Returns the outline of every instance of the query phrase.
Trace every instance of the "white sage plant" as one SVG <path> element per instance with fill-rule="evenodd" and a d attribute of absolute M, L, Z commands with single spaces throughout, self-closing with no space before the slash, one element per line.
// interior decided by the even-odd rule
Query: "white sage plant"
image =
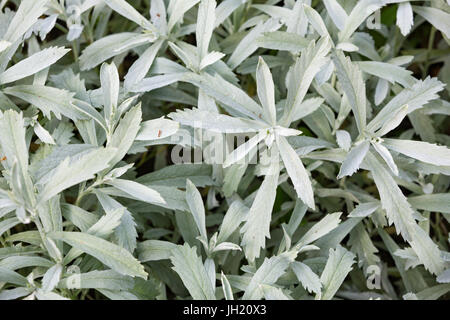
<path fill-rule="evenodd" d="M 446 299 L 450 291 L 450 135 L 449 128 L 450 102 L 450 1 L 352 0 L 2 0 L 0 6 L 0 299 L 76 300 L 91 299 L 137 300 L 166 299 L 225 300 Z"/>

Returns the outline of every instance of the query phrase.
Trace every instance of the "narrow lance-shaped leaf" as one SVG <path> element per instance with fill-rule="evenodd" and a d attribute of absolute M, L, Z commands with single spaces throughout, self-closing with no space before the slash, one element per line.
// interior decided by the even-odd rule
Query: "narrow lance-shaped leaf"
<path fill-rule="evenodd" d="M 215 16 L 216 0 L 203 0 L 200 2 L 197 20 L 196 37 L 197 41 L 198 53 L 200 60 L 204 58 L 207 54 L 210 41 L 213 32 L 215 21 Z"/>
<path fill-rule="evenodd" d="M 60 163 L 50 179 L 42 189 L 39 195 L 39 202 L 43 202 L 48 200 L 60 192 L 70 187 L 79 183 L 93 178 L 95 174 L 108 167 L 109 162 L 113 155 L 114 149 L 100 148 L 87 154 L 76 160 L 72 161 L 68 157 Z"/>
<path fill-rule="evenodd" d="M 313 209 L 315 208 L 314 197 L 312 186 L 308 173 L 303 164 L 301 160 L 293 148 L 290 146 L 285 137 L 281 136 L 277 136 L 277 140 L 279 151 L 288 174 L 293 182 L 295 189 L 299 198 L 311 208 Z"/>
<path fill-rule="evenodd" d="M 242 242 L 247 260 L 254 261 L 260 254 L 260 249 L 265 247 L 265 238 L 271 236 L 269 231 L 272 211 L 278 183 L 279 171 L 279 165 L 278 161 L 272 161 L 268 173 L 265 177 L 263 182 L 257 193 L 249 212 L 247 216 L 246 222 L 241 229 L 241 233 L 243 233 Z"/>
<path fill-rule="evenodd" d="M 124 0 L 104 0 L 106 4 L 112 8 L 112 9 L 128 19 L 149 30 L 154 31 L 154 26 L 135 9 L 128 3 Z"/>
<path fill-rule="evenodd" d="M 352 266 L 354 262 L 355 255 L 341 246 L 339 244 L 335 250 L 331 249 L 329 251 L 329 257 L 326 264 L 325 268 L 322 273 L 320 280 L 323 286 L 322 293 L 316 296 L 317 297 L 323 300 L 331 300 L 345 279 L 348 273 L 352 270 Z"/>
<path fill-rule="evenodd" d="M 109 65 L 105 63 L 101 66 L 100 74 L 100 78 L 103 96 L 104 98 L 104 110 L 106 121 L 108 124 L 111 122 L 113 114 L 115 114 L 117 108 L 118 102 L 120 82 L 118 71 L 114 63 Z"/>
<path fill-rule="evenodd" d="M 398 233 L 399 233 L 408 241 L 412 240 L 412 230 L 414 230 L 416 223 L 413 217 L 413 211 L 397 184 L 390 174 L 370 151 L 366 158 L 366 162 L 371 171 L 380 196 L 382 207 L 386 212 L 389 222 L 394 224 Z"/>
<path fill-rule="evenodd" d="M 388 148 L 395 151 L 424 162 L 439 166 L 450 166 L 450 149 L 445 146 L 440 146 L 426 142 L 409 140 L 391 139 L 383 139 L 383 144 Z"/>
<path fill-rule="evenodd" d="M 325 57 L 328 53 L 331 47 L 331 43 L 329 37 L 324 37 L 315 44 L 314 41 L 310 43 L 307 49 L 303 50 L 301 57 L 297 59 L 295 65 L 291 68 L 286 80 L 288 92 L 285 113 L 280 121 L 280 125 L 287 126 L 292 122 L 294 116 L 301 104 L 315 76 L 320 70 L 327 60 Z"/>
<path fill-rule="evenodd" d="M 5 84 L 16 81 L 34 74 L 52 65 L 66 54 L 70 50 L 60 47 L 52 47 L 38 52 L 14 65 L 5 71 L 0 75 L 0 84 Z"/>
<path fill-rule="evenodd" d="M 73 247 L 82 251 L 92 256 L 119 273 L 125 275 L 141 277 L 145 279 L 147 278 L 147 274 L 144 270 L 143 266 L 126 250 L 110 242 L 86 233 L 76 232 L 51 232 L 48 236 L 56 240 L 62 240 Z"/>
<path fill-rule="evenodd" d="M 179 246 L 172 250 L 171 261 L 173 265 L 173 268 L 178 274 L 194 300 L 215 300 L 215 294 L 211 284 L 211 282 L 207 275 L 207 272 L 203 264 L 201 259 L 197 254 L 195 248 L 191 248 L 188 244 L 184 244 L 184 246 Z"/>
<path fill-rule="evenodd" d="M 274 85 L 271 72 L 269 68 L 262 58 L 260 56 L 256 72 L 256 76 L 258 91 L 258 96 L 262 106 L 263 106 L 264 116 L 266 120 L 273 125 L 276 123 L 275 93 Z"/>
<path fill-rule="evenodd" d="M 339 179 L 345 176 L 350 176 L 358 170 L 368 151 L 370 146 L 370 141 L 364 141 L 351 148 L 342 164 L 338 175 L 338 179 Z"/>
<path fill-rule="evenodd" d="M 187 178 L 186 185 L 186 200 L 190 209 L 192 215 L 196 223 L 199 232 L 203 239 L 207 240 L 206 228 L 205 219 L 205 210 L 202 198 L 200 193 L 192 182 Z"/>
<path fill-rule="evenodd" d="M 366 125 L 366 91 L 365 84 L 363 80 L 361 72 L 357 65 L 352 62 L 349 57 L 345 57 L 344 53 L 338 50 L 334 56 L 333 54 L 333 61 L 336 67 L 338 78 L 341 85 L 349 102 L 356 120 L 357 126 L 360 133 L 364 132 Z"/>

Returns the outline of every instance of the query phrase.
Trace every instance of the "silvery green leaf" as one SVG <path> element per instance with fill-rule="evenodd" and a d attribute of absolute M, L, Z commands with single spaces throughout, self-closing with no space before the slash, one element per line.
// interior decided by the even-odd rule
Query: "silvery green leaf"
<path fill-rule="evenodd" d="M 230 250 L 242 251 L 242 250 L 239 245 L 229 242 L 223 242 L 214 247 L 213 252 L 216 252 Z"/>
<path fill-rule="evenodd" d="M 400 109 L 407 105 L 408 105 L 408 114 L 420 108 L 431 100 L 438 98 L 437 92 L 441 91 L 443 88 L 443 84 L 435 78 L 428 77 L 424 80 L 419 80 L 410 88 L 405 88 L 384 106 L 380 112 L 371 120 L 367 126 L 367 130 L 373 132 L 380 128 L 385 122 L 392 118 L 392 114 L 396 113 Z"/>
<path fill-rule="evenodd" d="M 248 260 L 253 261 L 260 255 L 260 249 L 265 247 L 265 238 L 270 236 L 270 222 L 278 184 L 279 170 L 279 162 L 272 159 L 268 172 L 258 191 L 251 207 L 247 215 L 246 221 L 244 225 L 240 230 L 243 235 L 241 244 L 244 248 L 245 254 Z"/>
<path fill-rule="evenodd" d="M 23 287 L 17 287 L 17 288 L 6 290 L 5 289 L 0 292 L 0 300 L 15 300 L 22 297 L 27 296 L 31 293 L 30 289 Z"/>
<path fill-rule="evenodd" d="M 127 154 L 133 143 L 135 139 L 140 128 L 140 124 L 142 119 L 142 113 L 140 103 L 132 108 L 125 115 L 120 121 L 118 125 L 107 144 L 108 147 L 117 149 L 111 160 L 110 165 L 113 166 L 121 160 Z"/>
<path fill-rule="evenodd" d="M 440 146 L 426 142 L 409 140 L 391 139 L 386 139 L 382 142 L 386 147 L 392 150 L 424 162 L 439 166 L 450 166 L 450 149 L 445 146 Z"/>
<path fill-rule="evenodd" d="M 305 289 L 318 295 L 321 291 L 322 284 L 319 277 L 312 271 L 310 267 L 303 263 L 296 261 L 291 264 L 291 267 L 297 278 Z"/>
<path fill-rule="evenodd" d="M 55 115 L 57 119 L 61 119 L 61 114 L 75 121 L 92 118 L 102 124 L 102 118 L 98 112 L 91 106 L 85 102 L 74 99 L 74 94 L 66 90 L 40 85 L 19 85 L 10 87 L 3 90 L 6 94 L 14 96 L 26 101 L 42 110 L 42 111 L 47 118 L 51 118 L 51 111 Z"/>
<path fill-rule="evenodd" d="M 46 292 L 38 288 L 39 289 L 36 289 L 32 295 L 33 295 L 33 299 L 35 298 L 38 300 L 71 300 L 58 294 L 54 292 Z"/>
<path fill-rule="evenodd" d="M 336 139 L 338 144 L 340 148 L 348 152 L 351 146 L 351 137 L 348 131 L 342 130 L 337 130 L 336 133 Z"/>
<path fill-rule="evenodd" d="M 4 51 L 10 47 L 11 46 L 11 42 L 4 40 L 0 40 L 0 53 Z"/>
<path fill-rule="evenodd" d="M 184 14 L 199 2 L 201 1 L 199 0 L 175 0 L 170 2 L 168 9 L 169 14 L 168 29 L 169 33 L 175 25 L 177 23 L 182 19 L 183 19 Z"/>
<path fill-rule="evenodd" d="M 440 274 L 444 269 L 445 265 L 440 253 L 439 247 L 436 245 L 426 231 L 423 230 L 419 225 L 415 224 L 411 232 L 412 236 L 412 241 L 409 242 L 414 251 L 418 255 L 419 259 L 424 265 L 425 269 L 432 273 L 436 275 Z"/>
<path fill-rule="evenodd" d="M 1 236 L 7 231 L 17 225 L 21 222 L 18 218 L 14 217 L 12 218 L 5 219 L 1 221 L 0 222 L 0 236 Z"/>
<path fill-rule="evenodd" d="M 41 126 L 39 122 L 37 122 L 34 126 L 34 131 L 38 137 L 43 143 L 50 144 L 56 144 L 53 138 L 49 132 L 44 128 Z"/>
<path fill-rule="evenodd" d="M 60 200 L 61 196 L 56 196 L 37 207 L 38 214 L 45 232 L 56 231 L 63 231 L 63 220 L 61 211 Z M 58 248 L 62 250 L 61 244 L 58 244 Z"/>
<path fill-rule="evenodd" d="M 9 25 L 6 31 L 2 38 L 12 43 L 13 43 L 20 39 L 30 28 L 47 9 L 46 5 L 50 1 L 46 0 L 25 0 L 20 3 L 17 11 Z"/>
<path fill-rule="evenodd" d="M 314 199 L 314 195 L 311 182 L 309 177 L 308 172 L 303 165 L 301 160 L 294 150 L 287 141 L 285 137 L 279 136 L 277 138 L 277 142 L 279 151 L 287 172 L 292 181 L 298 197 L 307 205 L 314 210 L 315 206 Z"/>
<path fill-rule="evenodd" d="M 391 64 L 382 62 L 374 61 L 362 61 L 357 63 L 362 71 L 375 76 L 386 80 L 393 84 L 398 83 L 405 87 L 410 87 L 414 85 L 417 80 L 412 76 L 412 72 L 401 67 Z"/>
<path fill-rule="evenodd" d="M 85 273 L 81 273 L 72 275 L 64 278 L 60 280 L 58 284 L 58 288 L 66 289 L 97 289 L 120 290 L 128 290 L 134 288 L 134 282 L 131 277 L 122 275 L 112 270 L 105 270 L 99 271 L 96 270 Z"/>
<path fill-rule="evenodd" d="M 346 23 L 348 19 L 348 16 L 346 12 L 341 6 L 337 0 L 325 0 L 323 1 L 328 13 L 330 16 L 333 22 L 339 30 L 342 30 L 345 26 Z"/>
<path fill-rule="evenodd" d="M 222 103 L 234 110 L 250 117 L 257 120 L 262 111 L 261 107 L 241 89 L 228 82 L 219 76 L 213 76 L 206 74 L 199 75 L 192 73 L 184 75 L 183 80 L 193 84 L 200 88 L 208 95 L 216 99 L 217 101 Z"/>
<path fill-rule="evenodd" d="M 119 273 L 125 275 L 147 278 L 147 274 L 144 270 L 143 266 L 125 249 L 105 240 L 86 233 L 76 232 L 51 232 L 48 236 L 56 240 L 61 240 L 73 247 L 91 255 L 103 263 Z"/>
<path fill-rule="evenodd" d="M 215 293 L 210 280 L 207 275 L 207 271 L 204 266 L 201 259 L 197 254 L 195 248 L 191 247 L 187 244 L 182 245 L 184 246 L 178 246 L 172 250 L 171 261 L 173 265 L 173 268 L 178 274 L 194 300 L 215 300 Z"/>
<path fill-rule="evenodd" d="M 49 178 L 53 172 L 62 161 L 69 157 L 73 159 L 78 159 L 82 156 L 87 154 L 95 150 L 97 148 L 95 146 L 86 144 L 72 144 L 68 145 L 60 146 L 55 146 L 50 154 L 45 157 L 46 158 L 34 164 L 30 167 L 30 171 L 36 181 L 36 184 L 41 185 L 47 183 L 49 180 Z"/>
<path fill-rule="evenodd" d="M 401 3 L 400 3 L 397 10 L 396 21 L 397 26 L 400 28 L 401 33 L 405 36 L 409 34 L 414 23 L 413 16 L 413 11 L 410 2 L 403 2 Z"/>
<path fill-rule="evenodd" d="M 210 41 L 213 31 L 215 24 L 215 18 L 216 0 L 201 0 L 200 3 L 198 12 L 196 32 L 196 38 L 198 53 L 200 60 L 204 58 L 208 54 L 208 50 Z"/>
<path fill-rule="evenodd" d="M 342 164 L 338 175 L 338 179 L 346 176 L 350 176 L 354 174 L 360 167 L 360 166 L 369 150 L 370 142 L 366 140 L 351 148 Z"/>
<path fill-rule="evenodd" d="M 255 4 L 251 7 L 253 7 L 261 11 L 274 18 L 278 18 L 284 22 L 289 20 L 291 13 L 289 9 L 281 6 L 279 6 L 268 4 Z"/>
<path fill-rule="evenodd" d="M 304 8 L 304 11 L 310 23 L 313 27 L 319 34 L 320 36 L 325 37 L 329 37 L 329 34 L 324 22 L 323 21 L 319 13 L 311 7 L 305 4 L 303 4 Z"/>
<path fill-rule="evenodd" d="M 167 241 L 153 240 L 147 240 L 139 243 L 138 248 L 138 252 L 139 256 L 138 257 L 141 262 L 154 261 L 168 259 L 170 259 L 173 250 L 177 248 L 177 245 Z"/>
<path fill-rule="evenodd" d="M 18 273 L 9 269 L 0 266 L 0 282 L 4 283 L 8 283 L 15 284 L 19 286 L 26 286 L 27 284 L 27 279 Z"/>
<path fill-rule="evenodd" d="M 436 300 L 450 291 L 450 284 L 440 284 L 432 287 L 430 287 L 414 294 L 413 295 L 416 299 L 417 300 Z M 408 300 L 405 298 L 404 296 L 405 300 Z"/>
<path fill-rule="evenodd" d="M 398 176 L 399 172 L 398 168 L 394 161 L 392 156 L 388 149 L 380 143 L 375 142 L 371 142 L 371 144 L 377 152 L 383 159 L 390 169 L 394 175 Z"/>
<path fill-rule="evenodd" d="M 79 24 L 73 24 L 69 26 L 69 31 L 67 35 L 67 41 L 74 41 L 80 37 L 82 32 L 84 28 L 84 26 Z"/>
<path fill-rule="evenodd" d="M 328 53 L 331 47 L 331 43 L 329 37 L 325 37 L 320 39 L 317 43 L 311 42 L 308 46 L 302 53 L 301 57 L 297 59 L 295 65 L 292 66 L 286 78 L 288 93 L 286 104 L 286 108 L 280 123 L 285 126 L 289 125 L 300 107 L 312 81 L 321 68 L 328 61 L 325 57 Z"/>
<path fill-rule="evenodd" d="M 354 52 L 359 51 L 359 48 L 355 45 L 351 43 L 347 42 L 340 42 L 336 47 L 336 49 L 341 50 L 345 52 Z"/>
<path fill-rule="evenodd" d="M 339 33 L 339 38 L 340 42 L 347 41 L 363 22 L 373 13 L 380 8 L 385 4 L 385 0 L 361 0 L 356 3 L 346 21 L 345 20 L 345 25 L 343 29 Z"/>
<path fill-rule="evenodd" d="M 440 283 L 450 283 L 450 269 L 447 269 L 441 273 L 436 279 L 437 282 Z"/>
<path fill-rule="evenodd" d="M 216 279 L 215 264 L 213 259 L 211 258 L 207 258 L 205 261 L 204 266 L 205 268 L 211 284 L 213 291 L 215 291 L 216 287 L 215 282 L 216 284 Z"/>
<path fill-rule="evenodd" d="M 192 182 L 187 178 L 186 185 L 186 201 L 188 204 L 191 213 L 197 226 L 199 232 L 203 239 L 207 239 L 206 227 L 205 222 L 205 210 L 202 198 L 200 193 Z"/>
<path fill-rule="evenodd" d="M 106 212 L 106 214 L 99 219 L 91 226 L 89 228 L 86 233 L 103 239 L 107 239 L 119 225 L 124 212 L 124 208 L 119 208 L 114 210 Z M 65 256 L 63 262 L 66 265 L 78 257 L 83 254 L 83 250 L 72 248 Z M 54 240 L 48 239 L 52 242 Z"/>
<path fill-rule="evenodd" d="M 12 110 L 8 110 L 3 113 L 3 115 L 0 114 L 0 132 L 2 133 L 0 136 L 0 144 L 2 152 L 9 167 L 12 167 L 16 159 L 17 159 L 19 165 L 23 171 L 28 171 L 28 147 L 25 138 L 26 130 L 22 113 L 18 113 Z"/>
<path fill-rule="evenodd" d="M 436 8 L 425 6 L 412 6 L 413 10 L 418 14 L 424 18 L 437 29 L 441 31 L 447 38 L 450 38 L 450 14 L 442 10 Z"/>
<path fill-rule="evenodd" d="M 371 215 L 374 211 L 378 209 L 380 205 L 379 204 L 378 202 L 366 202 L 368 203 L 363 203 L 359 204 L 356 208 L 349 213 L 348 217 L 359 218 L 367 217 L 367 216 Z"/>
<path fill-rule="evenodd" d="M 352 231 L 350 234 L 349 245 L 351 246 L 351 250 L 357 254 L 358 258 L 358 265 L 363 267 L 363 269 L 367 274 L 369 270 L 368 269 L 369 266 L 379 265 L 380 259 L 376 254 L 378 250 L 372 242 L 369 234 L 366 230 L 363 224 L 359 223 Z"/>
<path fill-rule="evenodd" d="M 70 187 L 79 183 L 93 178 L 95 174 L 108 167 L 108 165 L 113 155 L 112 150 L 107 148 L 99 148 L 73 161 L 67 158 L 59 164 L 52 175 L 50 180 L 43 187 L 39 195 L 39 202 L 41 203 L 50 199 L 62 191 Z"/>
<path fill-rule="evenodd" d="M 84 49 L 79 61 L 81 70 L 88 70 L 93 68 L 110 58 L 132 49 L 156 40 L 155 36 L 151 34 L 144 34 L 129 32 L 123 32 L 103 37 L 90 45 L 85 49 Z"/>
<path fill-rule="evenodd" d="M 105 215 L 101 216 L 87 231 L 87 233 L 104 239 L 108 238 L 113 232 L 120 224 L 124 212 L 124 208 L 119 208 L 112 210 L 108 210 Z M 70 255 L 69 253 L 66 257 Z"/>
<path fill-rule="evenodd" d="M 121 15 L 141 26 L 146 29 L 154 31 L 154 26 L 144 17 L 135 9 L 128 3 L 124 0 L 104 0 L 106 4 Z"/>
<path fill-rule="evenodd" d="M 385 210 L 390 224 L 394 223 L 398 234 L 399 233 L 408 241 L 413 240 L 412 230 L 414 230 L 416 223 L 413 217 L 413 211 L 410 205 L 395 181 L 387 170 L 383 166 L 373 154 L 369 152 L 366 158 L 366 162 L 369 167 L 378 190 L 380 196 L 382 208 Z"/>
<path fill-rule="evenodd" d="M 185 73 L 184 72 L 180 73 L 176 73 L 160 75 L 155 76 L 147 78 L 145 78 L 128 89 L 132 92 L 148 92 L 160 88 L 165 87 L 173 83 L 183 80 L 185 77 Z"/>
<path fill-rule="evenodd" d="M 105 63 L 101 66 L 100 73 L 100 79 L 102 91 L 104 99 L 104 112 L 107 123 L 110 123 L 112 119 L 112 115 L 116 112 L 118 104 L 119 91 L 120 83 L 118 71 L 114 63 L 109 65 Z"/>
<path fill-rule="evenodd" d="M 248 162 L 252 157 L 255 151 L 257 146 L 263 139 L 267 138 L 267 134 L 264 132 L 260 132 L 254 136 L 244 143 L 239 146 L 226 156 L 225 162 L 223 163 L 223 167 L 226 168 L 232 165 L 237 163 L 241 164 L 241 160 L 245 158 L 248 154 L 250 156 L 244 160 L 244 163 L 248 163 Z"/>
<path fill-rule="evenodd" d="M 0 75 L 0 84 L 5 84 L 10 83 L 29 76 L 34 74 L 52 65 L 66 54 L 70 50 L 60 47 L 50 47 L 50 48 L 42 50 L 23 60 L 9 68 Z"/>
<path fill-rule="evenodd" d="M 396 128 L 396 127 L 400 125 L 400 124 L 406 116 L 408 112 L 408 105 L 403 106 L 403 107 L 396 111 L 394 115 L 384 123 L 380 129 L 376 132 L 376 135 L 380 137 L 385 135 L 389 132 Z"/>
<path fill-rule="evenodd" d="M 28 267 L 43 267 L 48 268 L 53 267 L 54 263 L 47 259 L 41 257 L 33 256 L 22 256 L 18 255 L 16 256 L 12 256 L 5 258 L 0 261 L 0 266 L 11 270 L 15 270 Z"/>
<path fill-rule="evenodd" d="M 265 300 L 294 300 L 285 291 L 277 287 L 276 287 L 263 284 L 261 286 L 262 288 Z"/>
<path fill-rule="evenodd" d="M 183 125 L 199 128 L 215 132 L 232 133 L 257 132 L 263 129 L 267 129 L 269 125 L 263 122 L 249 119 L 233 117 L 226 115 L 218 114 L 214 112 L 194 108 L 192 109 L 177 110 L 177 112 L 171 113 L 170 112 L 169 117 Z"/>
<path fill-rule="evenodd" d="M 295 246 L 297 251 L 302 248 L 302 247 L 311 243 L 324 236 L 330 232 L 338 226 L 341 220 L 339 219 L 343 212 L 335 212 L 337 213 L 328 214 L 310 229 L 306 233 L 298 242 Z"/>
<path fill-rule="evenodd" d="M 222 287 L 225 299 L 228 300 L 234 300 L 233 293 L 231 286 L 227 278 L 223 272 L 221 272 L 221 279 Z"/>
<path fill-rule="evenodd" d="M 62 214 L 67 220 L 71 222 L 83 232 L 85 232 L 92 226 L 97 222 L 98 218 L 96 215 L 76 206 L 69 204 L 62 204 Z"/>
<path fill-rule="evenodd" d="M 377 106 L 381 104 L 386 98 L 389 92 L 389 82 L 386 80 L 382 79 L 378 79 L 378 80 L 374 96 L 374 101 Z"/>
<path fill-rule="evenodd" d="M 124 192 L 133 198 L 142 201 L 153 204 L 165 204 L 166 202 L 161 196 L 158 192 L 151 188 L 144 185 L 131 180 L 116 179 L 106 182 L 107 184 L 111 185 L 120 190 Z"/>
<path fill-rule="evenodd" d="M 113 228 L 118 244 L 126 249 L 132 253 L 136 247 L 137 243 L 136 239 L 137 237 L 136 224 L 132 215 L 127 209 L 118 202 L 112 198 L 105 194 L 100 191 L 96 191 L 95 193 L 98 199 L 106 213 L 112 213 L 118 211 L 122 213 L 120 223 L 117 227 Z"/>
<path fill-rule="evenodd" d="M 316 296 L 322 300 L 331 300 L 334 296 L 352 268 L 354 261 L 355 255 L 338 244 L 335 250 L 331 249 L 329 251 L 329 256 L 327 262 L 320 278 L 323 288 L 321 293 Z"/>
<path fill-rule="evenodd" d="M 200 64 L 199 69 L 202 70 L 208 66 L 212 65 L 223 58 L 226 55 L 220 52 L 214 51 L 209 53 L 201 60 Z"/>
<path fill-rule="evenodd" d="M 258 300 L 262 298 L 264 294 L 262 290 L 261 285 L 273 285 L 295 259 L 295 253 L 287 252 L 280 255 L 269 258 L 265 258 L 263 263 L 253 275 L 250 282 L 246 288 L 242 299 L 247 300 Z"/>
<path fill-rule="evenodd" d="M 281 27 L 281 25 L 278 20 L 279 19 L 271 18 L 265 22 L 259 24 L 255 27 L 244 37 L 236 48 L 231 55 L 227 63 L 231 69 L 235 69 L 239 65 L 254 52 L 258 49 L 258 45 L 257 40 L 264 32 L 270 32 L 275 31 Z"/>
<path fill-rule="evenodd" d="M 136 140 L 154 140 L 163 139 L 170 136 L 174 134 L 178 131 L 179 127 L 179 123 L 168 119 L 161 118 L 147 121 L 141 123 L 141 127 L 136 137 Z"/>
<path fill-rule="evenodd" d="M 365 84 L 362 77 L 362 73 L 357 64 L 354 63 L 340 51 L 337 51 L 335 55 L 333 55 L 333 61 L 336 67 L 338 78 L 341 85 L 351 106 L 353 113 L 355 117 L 359 132 L 364 132 L 366 125 L 366 91 Z"/>
<path fill-rule="evenodd" d="M 198 187 L 203 187 L 207 185 L 213 185 L 214 183 L 211 177 L 212 169 L 210 165 L 206 164 L 179 164 L 175 165 L 169 166 L 142 176 L 137 179 L 137 182 L 152 185 L 171 186 L 183 188 L 186 186 L 186 180 L 188 179 L 194 183 Z"/>
<path fill-rule="evenodd" d="M 124 85 L 127 89 L 131 88 L 137 84 L 144 79 L 150 68 L 157 54 L 163 43 L 163 40 L 157 40 L 156 42 L 147 48 L 144 52 L 133 64 L 128 71 L 125 77 Z"/>
<path fill-rule="evenodd" d="M 262 106 L 265 119 L 273 125 L 276 123 L 275 93 L 274 85 L 271 72 L 269 68 L 262 58 L 260 56 L 256 72 L 256 77 L 258 92 L 258 96 Z"/>
<path fill-rule="evenodd" d="M 63 268 L 61 264 L 55 264 L 55 265 L 48 269 L 46 273 L 44 275 L 42 282 L 42 290 L 47 293 L 53 291 L 53 290 L 57 285 L 59 281 L 62 274 Z"/>
<path fill-rule="evenodd" d="M 240 224 L 245 220 L 248 213 L 249 208 L 244 205 L 242 201 L 236 199 L 230 206 L 227 211 L 220 227 L 219 234 L 217 239 L 218 243 L 225 241 L 238 229 Z"/>
<path fill-rule="evenodd" d="M 408 202 L 415 208 L 421 210 L 433 211 L 434 212 L 450 213 L 450 194 L 446 193 L 436 193 L 434 194 L 426 194 L 417 196 L 413 196 L 408 198 Z"/>
<path fill-rule="evenodd" d="M 215 14 L 216 17 L 215 22 L 215 27 L 219 26 L 220 25 L 238 8 L 243 4 L 247 2 L 249 0 L 225 0 L 220 2 L 216 9 Z"/>
<path fill-rule="evenodd" d="M 308 47 L 310 41 L 303 37 L 297 34 L 281 31 L 274 31 L 272 32 L 265 32 L 256 40 L 259 47 L 276 50 L 289 51 L 294 53 L 299 52 Z"/>
<path fill-rule="evenodd" d="M 150 5 L 150 11 L 151 21 L 156 28 L 161 34 L 166 35 L 167 33 L 167 15 L 164 0 L 151 0 Z"/>

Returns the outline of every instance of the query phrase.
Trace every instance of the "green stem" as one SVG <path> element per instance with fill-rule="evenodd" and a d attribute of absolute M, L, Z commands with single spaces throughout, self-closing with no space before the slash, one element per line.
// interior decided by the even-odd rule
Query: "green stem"
<path fill-rule="evenodd" d="M 431 63 L 430 64 L 429 58 L 430 60 L 430 53 L 433 48 L 435 38 L 436 30 L 436 29 L 433 25 L 430 32 L 430 37 L 429 37 L 427 53 L 426 52 L 425 66 L 423 72 L 423 76 L 421 77 L 425 78 L 427 76 L 429 67 Z"/>

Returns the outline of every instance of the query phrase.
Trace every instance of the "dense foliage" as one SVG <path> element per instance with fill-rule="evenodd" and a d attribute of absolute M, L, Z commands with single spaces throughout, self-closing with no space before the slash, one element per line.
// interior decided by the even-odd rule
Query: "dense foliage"
<path fill-rule="evenodd" d="M 450 219 L 450 102 L 450 1 L 362 0 L 222 0 L 1 0 L 0 11 L 0 299 L 445 299 L 450 289 L 449 223 Z"/>

